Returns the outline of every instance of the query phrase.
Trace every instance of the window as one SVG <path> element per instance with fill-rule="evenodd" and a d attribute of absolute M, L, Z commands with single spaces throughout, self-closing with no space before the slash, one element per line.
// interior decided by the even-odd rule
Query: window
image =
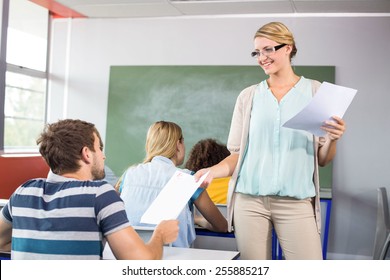
<path fill-rule="evenodd" d="M 49 15 L 48 11 L 44 8 L 27 0 L 11 0 L 9 7 L 9 19 L 7 41 L 7 63 L 20 66 L 45 72 L 46 70 L 47 42 L 48 34 L 48 23 Z"/>
<path fill-rule="evenodd" d="M 46 73 L 49 18 L 49 14 L 48 10 L 27 0 L 9 0 L 9 8 L 6 51 L 7 70 L 5 77 L 4 112 L 4 131 L 0 133 L 4 138 L 4 149 L 7 150 L 11 149 L 16 150 L 36 149 L 36 139 L 42 129 L 45 122 L 46 114 L 46 86 L 47 82 Z"/>
<path fill-rule="evenodd" d="M 5 148 L 11 148 L 26 149 L 37 146 L 35 141 L 42 129 L 45 119 L 46 84 L 46 79 L 33 77 L 26 75 L 9 72 L 7 72 L 6 77 L 5 106 L 4 144 Z"/>

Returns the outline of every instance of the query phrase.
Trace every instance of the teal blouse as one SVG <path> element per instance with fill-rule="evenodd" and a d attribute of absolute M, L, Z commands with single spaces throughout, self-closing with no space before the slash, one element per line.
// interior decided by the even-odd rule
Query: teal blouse
<path fill-rule="evenodd" d="M 302 199 L 315 196 L 315 187 L 313 182 L 314 164 L 313 136 L 305 131 L 282 127 L 282 124 L 292 117 L 308 104 L 312 98 L 312 82 L 302 77 L 299 81 L 282 99 L 279 103 L 270 90 L 266 81 L 260 82 L 254 97 L 250 123 L 248 143 L 239 176 L 236 191 L 241 193 L 259 196 L 275 195 L 292 197 Z"/>

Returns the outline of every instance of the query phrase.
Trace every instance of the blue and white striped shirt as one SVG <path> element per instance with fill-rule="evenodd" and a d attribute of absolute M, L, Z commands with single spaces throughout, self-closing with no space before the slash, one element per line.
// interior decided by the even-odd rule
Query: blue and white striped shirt
<path fill-rule="evenodd" d="M 9 202 L 4 208 L 0 217 L 12 223 L 12 259 L 101 259 L 106 236 L 130 225 L 127 218 L 123 202 L 111 185 L 104 181 L 79 181 L 75 179 L 62 177 L 50 172 L 47 179 L 35 179 L 28 181 L 19 187 L 10 198 Z"/>

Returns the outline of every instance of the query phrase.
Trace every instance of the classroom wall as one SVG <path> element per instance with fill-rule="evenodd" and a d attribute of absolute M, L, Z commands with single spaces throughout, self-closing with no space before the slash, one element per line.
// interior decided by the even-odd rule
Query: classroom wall
<path fill-rule="evenodd" d="M 51 53 L 48 116 L 50 122 L 65 117 L 83 119 L 94 122 L 105 140 L 106 129 L 109 71 L 111 65 L 257 65 L 249 55 L 253 47 L 252 39 L 257 28 L 269 21 L 282 21 L 290 27 L 296 37 L 298 53 L 293 63 L 297 65 L 335 65 L 337 84 L 358 89 L 357 95 L 346 114 L 347 131 L 338 144 L 338 153 L 334 161 L 333 180 L 333 202 L 328 257 L 332 259 L 369 259 L 372 255 L 376 214 L 376 187 L 390 186 L 390 151 L 388 147 L 390 115 L 388 111 L 390 96 L 388 87 L 390 58 L 390 16 L 375 17 L 355 16 L 303 17 L 297 16 L 287 17 L 242 16 L 226 17 L 192 17 L 170 18 L 128 19 L 58 19 L 53 22 Z"/>

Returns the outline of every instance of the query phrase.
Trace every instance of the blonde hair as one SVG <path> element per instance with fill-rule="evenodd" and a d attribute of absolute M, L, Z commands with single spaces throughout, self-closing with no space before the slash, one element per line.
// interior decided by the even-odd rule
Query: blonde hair
<path fill-rule="evenodd" d="M 177 124 L 172 122 L 162 121 L 158 121 L 151 125 L 147 133 L 145 149 L 146 151 L 146 156 L 144 160 L 144 163 L 150 162 L 154 157 L 159 155 L 171 159 L 176 155 L 177 141 L 183 141 L 182 130 Z"/>
<path fill-rule="evenodd" d="M 257 31 L 254 36 L 254 39 L 258 37 L 263 37 L 279 43 L 282 44 L 292 45 L 292 50 L 290 54 L 290 60 L 296 55 L 297 51 L 297 50 L 293 34 L 292 33 L 283 23 L 279 22 L 271 22 L 264 25 L 260 28 Z"/>

